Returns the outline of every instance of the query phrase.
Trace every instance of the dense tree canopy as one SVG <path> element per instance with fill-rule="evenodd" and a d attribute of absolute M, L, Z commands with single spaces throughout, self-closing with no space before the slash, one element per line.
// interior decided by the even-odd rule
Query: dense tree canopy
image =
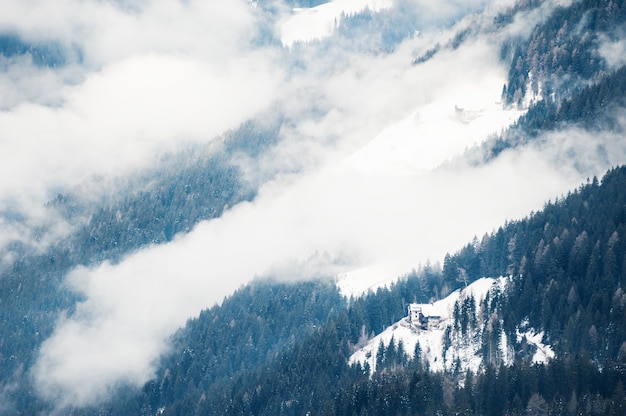
<path fill-rule="evenodd" d="M 155 377 L 141 389 L 121 391 L 96 408 L 68 409 L 75 415 L 159 414 L 176 415 L 203 414 L 366 414 L 569 415 L 574 414 L 621 415 L 626 412 L 626 167 L 618 167 L 595 179 L 524 219 L 511 221 L 446 256 L 442 265 L 421 266 L 391 285 L 355 298 L 343 299 L 331 279 L 304 282 L 254 281 L 192 320 L 172 338 L 173 353 L 163 358 Z M 47 205 L 76 227 L 74 234 L 36 253 L 17 243 L 8 247 L 16 262 L 1 270 L 0 287 L 3 315 L 0 321 L 0 400 L 10 394 L 16 414 L 47 413 L 52 407 L 35 397 L 28 375 L 43 340 L 49 337 L 59 313 L 72 314 L 79 297 L 63 284 L 63 277 L 76 266 L 113 262 L 146 245 L 167 242 L 205 219 L 216 218 L 236 203 L 255 198 L 256 185 L 245 180 L 235 160 L 253 160 L 278 142 L 283 120 L 278 116 L 268 121 L 249 121 L 205 149 L 192 149 L 166 159 L 136 187 L 130 186 L 117 197 L 92 206 L 70 192 L 61 194 Z M 591 132 L 609 128 L 620 133 L 626 83 L 626 67 L 612 68 L 599 52 L 599 43 L 621 40 L 626 8 L 622 0 L 599 1 L 581 0 L 556 9 L 535 27 L 528 39 L 513 39 L 502 47 L 501 57 L 510 66 L 502 97 L 506 105 L 531 105 L 514 127 L 480 148 L 486 163 L 505 149 L 540 138 L 542 133 L 573 125 Z M 377 372 L 347 362 L 351 353 L 405 315 L 408 303 L 435 301 L 483 276 L 511 276 L 508 287 L 478 306 L 488 312 L 483 320 L 478 319 L 471 297 L 455 306 L 453 330 L 462 336 L 480 333 L 483 364 L 479 372 L 432 372 L 422 360 L 419 347 L 409 355 L 399 339 L 378 348 Z M 514 361 L 507 367 L 497 351 L 501 334 L 515 341 L 521 325 L 545 332 L 544 341 L 553 347 L 557 357 L 546 364 L 532 364 L 532 348 L 522 339 L 513 343 Z M 0 53 L 6 57 L 30 54 L 40 65 L 63 65 L 63 54 L 52 44 L 32 45 L 14 35 L 0 35 Z M 516 13 L 539 8 L 541 1 L 519 1 L 512 9 L 495 17 L 494 31 L 514 21 Z M 456 48 L 471 33 L 468 28 L 442 47 L 438 44 L 412 63 L 423 63 L 444 48 Z M 367 28 L 384 21 L 370 13 L 346 18 L 345 31 L 352 26 Z M 396 27 L 387 27 L 380 42 L 392 49 L 408 34 Z M 7 221 L 20 221 L 19 214 L 2 213 Z M 320 2 L 299 2 L 291 4 L 310 7 Z"/>
<path fill-rule="evenodd" d="M 148 384 L 141 395 L 112 403 L 97 411 L 101 414 L 114 414 L 140 408 L 149 413 L 160 409 L 166 414 L 344 414 L 573 414 L 623 414 L 626 377 L 626 297 L 622 289 L 626 281 L 626 176 L 626 167 L 610 170 L 601 181 L 594 179 L 557 202 L 546 204 L 543 210 L 522 220 L 511 222 L 447 257 L 442 270 L 428 266 L 401 278 L 394 284 L 343 304 L 333 284 L 312 282 L 295 284 L 257 283 L 241 289 L 221 306 L 207 311 L 187 326 L 178 337 L 178 352 L 164 363 L 159 378 Z M 444 286 L 452 290 L 466 285 L 458 276 L 463 269 L 468 282 L 482 276 L 513 275 L 505 291 L 483 302 L 490 325 L 502 326 L 483 332 L 483 368 L 477 373 L 431 372 L 420 357 L 419 345 L 411 358 L 398 339 L 377 350 L 377 372 L 371 377 L 369 368 L 348 364 L 348 358 L 363 338 L 370 338 L 404 316 L 407 303 L 435 298 Z M 546 332 L 545 340 L 555 349 L 557 358 L 545 364 L 534 364 L 523 340 L 514 345 L 515 361 L 508 367 L 490 343 L 498 343 L 500 330 L 516 340 L 515 333 L 523 324 Z M 455 330 L 467 334 L 479 325 L 473 298 L 468 296 L 455 310 Z"/>

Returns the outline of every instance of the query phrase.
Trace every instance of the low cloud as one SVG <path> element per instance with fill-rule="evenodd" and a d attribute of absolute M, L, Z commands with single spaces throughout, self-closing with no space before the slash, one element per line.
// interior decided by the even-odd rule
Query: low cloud
<path fill-rule="evenodd" d="M 207 142 L 226 130 L 235 127 L 275 100 L 276 90 L 284 75 L 273 50 L 254 47 L 258 18 L 257 12 L 245 0 L 229 2 L 227 6 L 217 1 L 172 2 L 159 0 L 138 3 L 63 0 L 59 2 L 10 2 L 0 17 L 0 33 L 9 33 L 28 43 L 50 42 L 58 45 L 70 57 L 59 67 L 34 64 L 29 53 L 0 58 L 0 86 L 4 85 L 0 116 L 0 156 L 0 212 L 18 212 L 24 220 L 18 224 L 2 222 L 0 226 L 4 237 L 21 234 L 23 242 L 28 243 L 30 234 L 21 232 L 18 227 L 36 228 L 47 227 L 62 219 L 50 217 L 54 212 L 42 213 L 45 203 L 60 192 L 73 188 L 96 177 L 122 177 L 154 163 L 160 155 L 187 143 Z M 53 234 L 47 240 L 58 238 L 63 234 Z"/>
<path fill-rule="evenodd" d="M 118 265 L 104 264 L 92 269 L 78 268 L 69 277 L 70 285 L 86 297 L 74 315 L 61 319 L 53 336 L 43 344 L 34 374 L 40 394 L 49 399 L 61 399 L 60 405 L 86 405 L 103 398 L 120 383 L 140 386 L 153 375 L 160 355 L 167 350 L 168 335 L 202 309 L 220 301 L 240 285 L 260 274 L 278 273 L 278 277 L 297 279 L 325 273 L 335 274 L 378 264 L 387 264 L 387 272 L 406 272 L 414 265 L 427 259 L 441 259 L 444 252 L 460 247 L 474 236 L 493 230 L 508 219 L 521 217 L 541 208 L 547 199 L 553 199 L 580 184 L 587 175 L 597 174 L 626 157 L 623 147 L 616 145 L 605 153 L 597 149 L 618 142 L 611 136 L 598 137 L 576 130 L 554 134 L 546 144 L 506 152 L 486 166 L 451 165 L 426 174 L 390 177 L 366 174 L 353 170 L 350 164 L 339 164 L 288 183 L 275 183 L 264 188 L 256 201 L 239 205 L 220 218 L 200 224 L 190 233 L 168 244 L 149 248 L 132 255 Z M 603 154 L 612 154 L 608 161 Z M 569 152 L 570 158 L 560 156 Z"/>
<path fill-rule="evenodd" d="M 550 17 L 553 11 L 558 7 L 567 8 L 572 2 L 572 0 L 546 0 L 536 7 L 532 7 L 524 11 L 516 13 L 513 22 L 504 28 L 504 34 L 513 38 L 526 38 L 531 35 L 537 24 L 540 24 Z M 520 4 L 523 2 L 511 2 L 507 5 L 512 8 L 516 3 Z M 502 4 L 506 6 L 506 0 Z"/>
<path fill-rule="evenodd" d="M 413 51 L 423 40 L 411 39 L 392 54 L 373 56 L 349 55 L 350 66 L 308 60 L 306 73 L 291 72 L 287 81 L 278 88 L 278 101 L 293 124 L 283 130 L 281 145 L 267 158 L 268 169 L 293 172 L 264 185 L 253 203 L 242 203 L 219 218 L 199 225 L 193 231 L 169 244 L 144 249 L 116 265 L 105 264 L 91 269 L 80 268 L 72 272 L 67 282 L 87 300 L 77 306 L 76 313 L 59 321 L 54 335 L 43 344 L 34 373 L 39 394 L 62 405 L 87 405 L 102 399 L 122 382 L 138 386 L 150 378 L 160 355 L 167 350 L 167 337 L 190 316 L 215 303 L 255 276 L 272 274 L 295 279 L 342 272 L 380 262 L 390 262 L 401 272 L 427 257 L 436 258 L 462 237 L 472 234 L 465 228 L 445 231 L 444 218 L 431 209 L 458 211 L 455 202 L 448 208 L 437 195 L 462 191 L 446 188 L 467 174 L 440 176 L 430 173 L 433 167 L 485 137 L 498 123 L 506 124 L 509 116 L 497 104 L 505 70 L 497 65 L 497 54 L 485 40 L 442 54 L 422 66 L 411 66 Z M 155 147 L 167 145 L 173 137 L 192 137 L 213 128 L 214 120 L 205 121 L 192 106 L 177 107 L 181 94 L 203 114 L 203 83 L 216 78 L 195 76 L 214 67 L 170 56 L 150 55 L 125 59 L 91 76 L 69 93 L 61 116 L 51 109 L 39 108 L 43 127 L 47 118 L 70 117 L 67 123 L 82 134 L 95 134 L 92 158 L 85 152 L 85 164 L 98 163 L 98 155 L 113 155 L 118 148 L 128 146 L 124 154 L 133 166 L 147 151 L 136 143 L 124 144 L 128 137 L 144 138 Z M 241 81 L 246 93 L 273 84 L 253 77 Z M 110 145 L 95 126 L 106 126 L 108 120 L 118 142 Z M 114 98 L 129 91 L 129 101 L 120 102 Z M 245 102 L 247 98 L 233 95 L 232 105 Z M 493 63 L 487 71 L 472 62 Z M 174 97 L 168 103 L 159 97 Z M 454 105 L 464 107 L 460 115 Z M 183 74 L 170 80 L 169 74 Z"/>
<path fill-rule="evenodd" d="M 231 57 L 243 48 L 247 48 L 249 43 L 256 35 L 258 15 L 246 0 L 237 0 L 225 4 L 216 0 L 176 2 L 161 0 L 135 1 L 100 1 L 58 0 L 54 4 L 44 1 L 37 0 L 30 2 L 12 2 L 6 5 L 0 18 L 0 30 L 15 34 L 28 42 L 55 41 L 66 47 L 80 50 L 83 62 L 90 67 L 101 67 L 115 61 L 120 61 L 139 54 L 152 53 L 174 53 L 214 59 Z"/>
<path fill-rule="evenodd" d="M 272 103 L 285 110 L 286 120 L 279 146 L 257 163 L 274 178 L 263 185 L 254 201 L 237 205 L 216 219 L 198 224 L 192 231 L 167 244 L 148 247 L 130 255 L 120 263 L 72 270 L 66 282 L 85 299 L 72 315 L 60 317 L 54 334 L 43 343 L 33 374 L 39 394 L 63 407 L 95 404 L 120 385 L 140 386 L 153 375 L 160 356 L 168 349 L 168 336 L 201 310 L 218 302 L 255 276 L 266 275 L 297 279 L 324 274 L 334 275 L 381 264 L 390 279 L 429 259 L 435 261 L 479 235 L 542 207 L 545 201 L 578 186 L 585 178 L 624 160 L 624 152 L 615 137 L 574 130 L 558 133 L 523 148 L 504 152 L 489 164 L 475 167 L 458 158 L 452 163 L 444 163 L 512 122 L 520 113 L 502 110 L 499 100 L 507 69 L 499 62 L 496 35 L 469 40 L 454 51 L 442 50 L 424 64 L 412 65 L 415 52 L 428 49 L 438 37 L 454 36 L 455 27 L 405 40 L 392 53 L 364 54 L 334 48 L 300 52 L 301 67 L 290 67 L 290 57 L 276 58 L 286 51 L 255 51 L 244 41 L 251 36 L 246 22 L 255 20 L 249 9 L 228 9 L 217 27 L 233 35 L 225 48 L 210 46 L 222 36 L 212 31 L 206 52 L 195 35 L 206 29 L 200 16 L 219 21 L 197 2 L 169 4 L 157 0 L 128 10 L 108 5 L 104 35 L 84 42 L 94 46 L 88 61 L 99 69 L 86 73 L 83 80 L 61 92 L 62 106 L 21 105 L 0 116 L 0 122 L 10 127 L 5 150 L 17 152 L 30 166 L 11 166 L 31 179 L 50 174 L 49 182 L 38 180 L 42 188 L 95 173 L 116 174 L 186 140 L 205 140 Z M 126 49 L 112 50 L 121 40 L 107 27 L 118 19 L 125 34 L 137 36 Z M 172 29 L 173 39 L 165 39 L 157 27 L 177 28 L 168 15 L 191 21 L 179 37 Z M 19 188 L 3 181 L 0 195 L 14 195 Z M 75 36 L 56 26 L 45 29 L 63 38 Z M 22 141 L 32 144 L 43 143 L 40 151 L 27 151 Z M 66 165 L 68 152 L 75 150 L 80 157 Z M 217 2 L 207 2 L 209 9 L 217 13 Z M 133 21 L 147 31 L 139 34 Z M 260 173 L 250 168 L 250 177 Z"/>
<path fill-rule="evenodd" d="M 219 67 L 206 63 L 166 56 L 150 55 L 133 58 L 110 66 L 101 72 L 90 76 L 80 85 L 67 90 L 62 108 L 24 105 L 10 112 L 0 113 L 0 123 L 7 128 L 2 135 L 2 153 L 14 156 L 2 164 L 2 177 L 16 176 L 30 182 L 46 177 L 47 185 L 68 183 L 72 177 L 78 183 L 94 173 L 108 175 L 141 165 L 147 155 L 154 155 L 173 148 L 181 142 L 209 140 L 227 128 L 238 124 L 268 103 L 274 83 L 271 70 L 266 66 L 258 66 L 253 74 L 241 68 L 247 64 L 259 64 L 258 61 L 243 59 L 226 67 Z M 2 195 L 10 195 L 22 190 L 23 184 L 12 180 L 0 183 Z M 67 158 L 72 152 L 76 157 Z"/>
<path fill-rule="evenodd" d="M 598 49 L 600 54 L 606 61 L 610 69 L 614 70 L 626 64 L 626 42 L 623 38 L 615 39 L 610 39 L 605 36 L 600 36 Z"/>

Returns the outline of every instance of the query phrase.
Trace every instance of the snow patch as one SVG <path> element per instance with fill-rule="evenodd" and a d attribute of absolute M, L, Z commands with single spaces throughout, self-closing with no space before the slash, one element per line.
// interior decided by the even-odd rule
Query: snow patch
<path fill-rule="evenodd" d="M 341 22 L 342 16 L 349 16 L 357 14 L 367 9 L 374 11 L 378 11 L 390 8 L 393 4 L 393 0 L 335 0 L 310 8 L 297 8 L 293 9 L 293 14 L 286 19 L 281 25 L 280 29 L 281 33 L 281 41 L 284 46 L 290 47 L 297 42 L 308 42 L 325 38 L 331 35 L 335 29 Z"/>
<path fill-rule="evenodd" d="M 407 268 L 390 264 L 381 263 L 349 271 L 338 275 L 337 286 L 341 294 L 347 298 L 353 297 L 357 298 L 371 291 L 374 292 L 379 288 L 387 287 L 396 281 L 401 274 L 407 270 Z"/>
<path fill-rule="evenodd" d="M 504 332 L 501 333 L 500 346 L 500 350 L 503 361 L 505 365 L 509 366 L 514 363 L 514 352 L 513 347 L 509 345 L 508 338 Z"/>
<path fill-rule="evenodd" d="M 353 167 L 359 172 L 402 176 L 420 174 L 433 170 L 452 155 L 459 154 L 471 146 L 480 144 L 492 134 L 509 126 L 516 121 L 523 112 L 518 110 L 504 109 L 500 102 L 472 102 L 470 106 L 459 107 L 454 101 L 454 97 L 438 97 L 436 102 L 422 107 L 395 124 L 382 131 L 369 143 L 352 156 Z M 470 88 L 467 93 L 474 97 L 479 97 L 478 88 L 475 92 Z"/>
<path fill-rule="evenodd" d="M 521 342 L 525 337 L 527 342 L 535 347 L 536 351 L 533 356 L 532 361 L 534 363 L 544 364 L 555 357 L 555 354 L 551 346 L 547 345 L 543 343 L 544 331 L 536 332 L 532 328 L 523 333 L 518 330 L 517 331 L 517 342 Z"/>
<path fill-rule="evenodd" d="M 466 68 L 462 71 L 442 72 L 442 65 L 453 67 L 466 67 L 465 54 L 473 54 L 483 50 L 487 52 L 490 47 L 489 43 L 481 41 L 462 47 L 454 53 L 443 51 L 428 62 L 410 67 L 405 74 L 416 79 L 430 79 L 434 84 L 440 80 L 436 78 L 431 78 L 433 74 L 441 73 L 440 77 L 446 79 L 447 87 L 438 91 L 435 95 L 426 94 L 422 86 L 407 90 L 407 95 L 415 94 L 415 104 L 412 109 L 380 131 L 364 146 L 352 155 L 350 161 L 356 172 L 397 177 L 425 174 L 432 171 L 455 155 L 460 155 L 467 149 L 482 143 L 495 133 L 510 126 L 526 111 L 503 107 L 500 97 L 502 86 L 506 79 L 506 72 L 498 65 L 476 68 Z M 486 53 L 479 59 L 490 59 Z"/>
<path fill-rule="evenodd" d="M 528 75 L 528 81 L 526 85 L 526 93 L 523 104 L 523 108 L 528 108 L 539 101 L 543 100 L 543 90 L 541 80 L 533 81 L 534 75 L 531 70 Z M 536 88 L 532 85 L 535 83 L 537 84 Z"/>
<path fill-rule="evenodd" d="M 410 322 L 408 318 L 404 318 L 386 329 L 353 354 L 349 360 L 350 364 L 360 363 L 363 367 L 367 364 L 372 372 L 376 372 L 376 358 L 381 341 L 386 348 L 393 338 L 396 346 L 401 339 L 404 347 L 404 352 L 413 359 L 416 344 L 419 343 L 423 362 L 433 371 L 439 371 L 451 369 L 456 365 L 460 364 L 460 371 L 471 370 L 475 372 L 479 370 L 482 364 L 482 358 L 479 354 L 481 343 L 479 337 L 457 337 L 451 341 L 450 347 L 445 348 L 446 331 L 454 325 L 454 307 L 456 303 L 470 297 L 474 298 L 476 314 L 477 318 L 481 311 L 481 305 L 490 291 L 496 292 L 502 290 L 506 286 L 507 278 L 502 277 L 497 279 L 491 278 L 482 278 L 474 282 L 465 288 L 454 292 L 444 299 L 433 303 L 420 305 L 422 312 L 425 316 L 439 316 L 440 320 L 438 325 L 428 329 L 422 329 Z M 512 357 L 505 334 L 501 334 L 504 339 L 500 343 L 503 351 L 502 355 L 505 363 L 512 363 Z"/>

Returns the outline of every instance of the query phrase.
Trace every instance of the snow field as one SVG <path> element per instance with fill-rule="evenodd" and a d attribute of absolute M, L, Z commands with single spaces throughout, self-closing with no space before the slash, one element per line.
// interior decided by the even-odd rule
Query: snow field
<path fill-rule="evenodd" d="M 341 19 L 343 15 L 354 15 L 368 8 L 373 11 L 377 11 L 391 7 L 393 3 L 392 0 L 334 0 L 312 8 L 297 8 L 293 10 L 293 14 L 284 21 L 281 26 L 281 41 L 284 46 L 290 47 L 297 42 L 308 42 L 325 38 L 331 35 L 337 26 L 341 23 Z"/>

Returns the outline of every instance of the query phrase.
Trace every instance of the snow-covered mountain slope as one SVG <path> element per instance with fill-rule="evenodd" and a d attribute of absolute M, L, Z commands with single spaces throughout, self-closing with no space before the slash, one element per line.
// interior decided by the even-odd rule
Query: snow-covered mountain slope
<path fill-rule="evenodd" d="M 86 0 L 55 7 L 55 22 L 42 2 L 16 2 L 0 19 L 7 34 L 17 30 L 23 40 L 60 42 L 69 55 L 65 68 L 31 66 L 30 52 L 19 59 L 8 58 L 0 80 L 10 93 L 0 98 L 1 154 L 7 155 L 0 195 L 0 248 L 15 240 L 36 252 L 6 256 L 7 271 L 17 259 L 25 278 L 0 278 L 3 293 L 21 293 L 6 314 L 8 340 L 0 353 L 5 359 L 3 386 L 12 385 L 14 374 L 25 374 L 23 386 L 47 401 L 62 396 L 66 405 L 93 404 L 108 395 L 109 386 L 127 383 L 138 388 L 150 378 L 161 354 L 168 350 L 168 336 L 184 323 L 258 275 L 298 279 L 343 274 L 342 293 L 354 293 L 386 284 L 421 262 L 441 260 L 446 252 L 510 219 L 520 217 L 626 159 L 623 141 L 616 135 L 564 131 L 491 155 L 487 163 L 475 163 L 470 156 L 446 163 L 511 124 L 521 113 L 501 106 L 503 88 L 509 81 L 510 59 L 503 51 L 526 38 L 546 12 L 493 14 L 514 0 L 431 1 L 421 0 L 338 0 L 291 13 L 284 21 L 250 2 L 154 1 L 128 8 L 120 3 Z M 142 210 L 136 221 L 123 221 L 138 212 L 135 205 L 121 206 L 95 225 L 101 239 L 90 233 L 69 248 L 54 232 L 42 239 L 40 223 L 58 225 L 57 214 L 40 210 L 49 199 L 79 185 L 94 202 L 109 186 L 85 186 L 83 178 L 132 181 L 131 174 L 156 163 L 162 153 L 201 143 L 216 151 L 224 142 L 222 133 L 261 112 L 282 121 L 270 138 L 253 128 L 234 154 L 224 152 L 227 174 L 214 177 L 199 172 L 197 182 L 211 182 L 216 215 L 190 218 L 181 213 L 196 211 L 192 179 L 179 174 L 172 188 L 155 181 L 154 205 L 139 194 Z M 119 261 L 102 263 L 104 250 L 130 240 L 126 229 L 142 236 L 157 235 L 117 251 Z M 41 280 L 46 275 L 49 283 L 77 296 L 60 305 Z M 224 199 L 239 182 L 254 189 L 254 197 Z M 24 342 L 23 316 L 41 317 L 37 330 Z M 530 346 L 541 335 L 521 326 Z M 79 253 L 76 261 L 61 261 L 58 252 Z M 437 364 L 443 367 L 454 354 L 447 349 Z M 443 335 L 431 329 L 432 351 Z M 449 334 L 468 340 L 467 328 Z M 28 345 L 28 350 L 15 359 L 17 345 Z M 50 275 L 51 262 L 64 267 L 56 274 Z M 518 340 L 514 330 L 510 339 L 499 339 L 498 345 Z M 51 309 L 32 299 L 50 299 Z M 59 242 L 48 253 L 43 242 Z M 305 41 L 327 36 L 321 43 Z M 175 227 L 185 231 L 172 238 Z"/>
<path fill-rule="evenodd" d="M 423 323 L 413 320 L 408 316 L 397 322 L 378 335 L 371 339 L 348 359 L 351 364 L 359 363 L 373 372 L 377 371 L 377 358 L 380 346 L 389 347 L 392 339 L 396 348 L 401 342 L 406 355 L 413 359 L 418 343 L 421 359 L 432 371 L 455 370 L 463 372 L 469 370 L 476 372 L 485 366 L 485 360 L 498 363 L 502 362 L 508 365 L 512 363 L 514 353 L 513 342 L 519 343 L 526 337 L 526 342 L 534 351 L 532 362 L 545 362 L 554 357 L 554 353 L 551 347 L 542 343 L 543 333 L 521 325 L 523 329 L 518 329 L 516 340 L 510 340 L 501 328 L 501 323 L 495 311 L 495 300 L 507 285 L 508 277 L 479 279 L 463 289 L 455 291 L 445 298 L 431 304 L 416 305 L 422 313 L 424 319 Z"/>
<path fill-rule="evenodd" d="M 391 0 L 335 0 L 310 8 L 297 8 L 293 10 L 293 14 L 288 17 L 281 25 L 281 40 L 284 45 L 290 47 L 297 42 L 306 42 L 321 39 L 330 36 L 340 23 L 343 16 L 356 14 L 366 9 L 373 11 L 377 11 L 391 7 L 394 2 Z"/>

